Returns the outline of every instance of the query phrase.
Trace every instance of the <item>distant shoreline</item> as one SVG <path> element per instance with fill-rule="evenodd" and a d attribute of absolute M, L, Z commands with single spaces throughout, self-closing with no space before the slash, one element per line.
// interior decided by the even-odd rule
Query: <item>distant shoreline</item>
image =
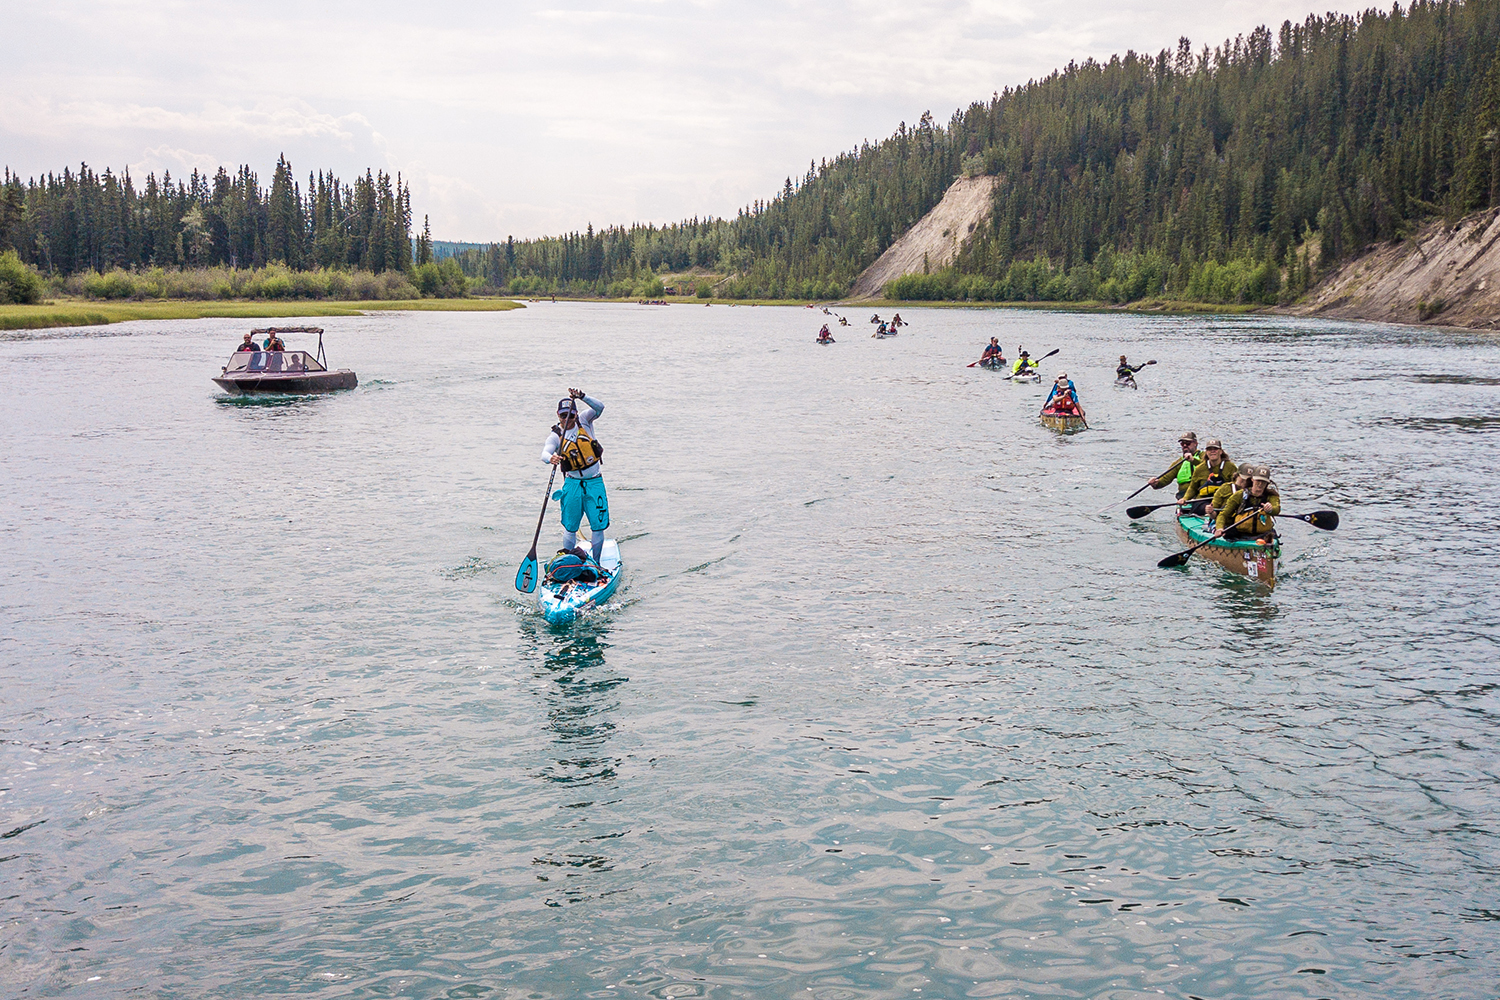
<path fill-rule="evenodd" d="M 294 317 L 354 316 L 383 311 L 506 311 L 525 307 L 522 303 L 510 298 L 464 298 L 458 299 L 372 300 L 167 300 L 124 301 L 100 301 L 81 299 L 57 299 L 35 304 L 0 304 L 0 331 L 103 325 L 134 320 L 172 320 L 210 318 L 268 319 Z"/>

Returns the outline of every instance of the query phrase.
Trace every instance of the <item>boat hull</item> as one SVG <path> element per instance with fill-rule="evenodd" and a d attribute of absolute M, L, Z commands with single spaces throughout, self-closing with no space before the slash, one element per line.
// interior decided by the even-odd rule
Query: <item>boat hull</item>
<path fill-rule="evenodd" d="M 1215 562 L 1231 572 L 1253 579 L 1269 587 L 1274 586 L 1281 555 L 1280 539 L 1273 537 L 1266 544 L 1253 540 L 1219 540 L 1203 546 L 1195 554 Z M 1212 537 L 1213 529 L 1207 517 L 1179 516 L 1177 522 L 1179 536 L 1189 545 L 1195 545 Z"/>
<path fill-rule="evenodd" d="M 1027 373 L 1010 376 L 1010 380 L 1016 383 L 1035 384 L 1039 384 L 1041 380 L 1039 373 Z"/>
<path fill-rule="evenodd" d="M 585 609 L 603 604 L 615 593 L 623 576 L 623 567 L 616 540 L 606 539 L 601 553 L 600 564 L 608 575 L 607 581 L 590 583 L 572 582 L 561 584 L 544 579 L 538 586 L 538 607 L 544 619 L 550 624 L 559 625 L 571 623 Z"/>
<path fill-rule="evenodd" d="M 1124 379 L 1118 379 L 1114 382 L 1114 386 L 1117 388 L 1139 389 L 1133 378 L 1126 378 Z"/>
<path fill-rule="evenodd" d="M 993 371 L 1001 371 L 1011 367 L 1008 363 L 1001 361 L 980 360 L 979 367 Z"/>
<path fill-rule="evenodd" d="M 1046 426 L 1060 433 L 1067 434 L 1079 432 L 1087 429 L 1087 424 L 1084 418 L 1076 415 L 1048 413 L 1044 412 L 1040 414 L 1040 421 Z"/>
<path fill-rule="evenodd" d="M 349 370 L 310 373 L 249 373 L 213 378 L 214 383 L 232 395 L 280 394 L 287 395 L 318 394 L 356 388 L 358 383 L 356 373 Z"/>

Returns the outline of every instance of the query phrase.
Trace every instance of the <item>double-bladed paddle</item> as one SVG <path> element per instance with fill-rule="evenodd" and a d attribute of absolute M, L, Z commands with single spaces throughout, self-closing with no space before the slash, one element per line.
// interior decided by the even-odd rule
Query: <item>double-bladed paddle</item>
<path fill-rule="evenodd" d="M 551 496 L 553 483 L 558 466 L 554 464 L 548 482 L 547 489 L 530 551 L 518 569 L 514 585 L 518 591 L 529 594 L 535 591 L 538 577 L 537 544 L 540 531 Z"/>
<path fill-rule="evenodd" d="M 1028 360 L 1028 367 L 1034 369 L 1038 366 L 1040 361 L 1050 357 L 1060 352 L 1060 348 L 1058 349 L 1054 349 L 1047 354 L 1035 359 Z M 1009 377 L 1013 379 L 1015 375 Z"/>

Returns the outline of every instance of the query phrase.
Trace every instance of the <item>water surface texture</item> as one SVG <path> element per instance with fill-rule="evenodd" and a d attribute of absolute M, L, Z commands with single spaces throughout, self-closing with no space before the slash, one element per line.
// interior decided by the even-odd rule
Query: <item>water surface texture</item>
<path fill-rule="evenodd" d="M 0 350 L 0 995 L 115 997 L 1111 997 L 1471 997 L 1492 994 L 1500 973 L 1497 808 L 1500 350 L 1490 335 L 1279 319 L 1168 318 L 914 309 L 900 338 L 871 341 L 864 309 L 829 348 L 811 343 L 823 316 L 804 309 L 543 305 L 505 314 L 393 314 L 323 321 L 332 364 L 358 370 L 359 389 L 327 398 L 234 402 L 209 381 L 250 323 L 214 319 L 5 336 Z M 609 609 L 567 628 L 549 628 L 511 588 L 543 500 L 542 442 L 567 386 L 598 396 L 611 502 L 629 576 Z M 1335 508 L 1344 525 L 1332 535 L 1285 520 L 1286 562 L 1274 592 L 1201 561 L 1161 571 L 1156 560 L 1183 547 L 1162 512 L 1137 523 L 1101 509 L 1167 465 L 1183 430 L 1222 437 L 1232 457 L 1272 464 L 1288 512 Z M 1064 439 L 1036 420 L 1044 387 L 1016 387 L 969 363 L 992 334 L 1076 380 L 1092 429 Z M 1110 387 L 1119 353 L 1156 361 L 1133 392 Z M 554 505 L 540 549 L 558 544 Z"/>

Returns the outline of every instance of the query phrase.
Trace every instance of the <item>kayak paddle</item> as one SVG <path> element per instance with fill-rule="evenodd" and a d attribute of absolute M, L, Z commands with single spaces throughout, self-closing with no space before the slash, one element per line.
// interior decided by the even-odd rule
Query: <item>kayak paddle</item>
<path fill-rule="evenodd" d="M 558 466 L 553 464 L 536 530 L 530 550 L 517 572 L 515 586 L 518 591 L 529 594 L 535 591 L 538 576 L 537 545 L 540 531 L 551 496 L 553 483 Z"/>

